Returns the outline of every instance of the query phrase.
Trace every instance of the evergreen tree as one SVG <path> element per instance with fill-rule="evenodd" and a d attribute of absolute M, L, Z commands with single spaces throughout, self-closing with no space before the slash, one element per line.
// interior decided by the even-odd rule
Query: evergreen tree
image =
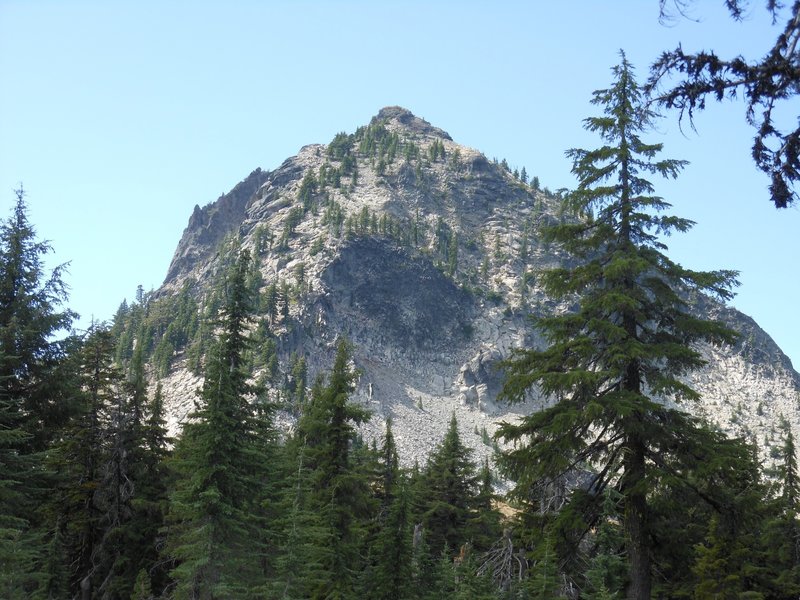
<path fill-rule="evenodd" d="M 140 461 L 137 467 L 137 487 L 133 502 L 135 513 L 131 525 L 134 534 L 135 544 L 138 550 L 136 566 L 147 573 L 151 587 L 159 594 L 169 582 L 166 566 L 158 554 L 158 550 L 163 544 L 163 529 L 168 508 L 169 492 L 172 482 L 172 473 L 167 463 L 171 455 L 169 448 L 173 442 L 167 431 L 161 383 L 158 383 L 153 397 L 147 407 L 140 444 Z"/>
<path fill-rule="evenodd" d="M 247 251 L 243 251 L 227 275 L 224 309 L 219 322 L 220 334 L 207 359 L 205 378 L 198 407 L 185 427 L 177 447 L 174 465 L 178 479 L 170 499 L 167 548 L 176 565 L 171 574 L 175 581 L 174 598 L 245 598 L 263 576 L 264 541 L 261 534 L 260 503 L 264 495 L 264 460 L 252 406 L 248 399 L 251 393 L 242 359 L 248 344 L 246 329 L 251 309 L 251 300 L 246 281 L 250 259 Z"/>
<path fill-rule="evenodd" d="M 412 572 L 412 541 L 409 502 L 409 491 L 406 483 L 397 483 L 392 486 L 393 492 L 393 496 L 387 508 L 387 513 L 376 541 L 375 548 L 376 566 L 374 570 L 374 581 L 375 597 L 387 600 L 399 600 L 409 597 L 407 588 Z"/>
<path fill-rule="evenodd" d="M 619 500 L 619 496 L 613 489 L 607 488 L 605 494 L 600 523 L 596 531 L 594 552 L 585 575 L 586 579 L 586 590 L 584 594 L 587 600 L 612 600 L 621 598 L 621 592 L 624 587 L 625 575 L 625 564 L 621 553 L 624 542 L 623 535 L 617 523 L 618 517 L 616 505 Z"/>
<path fill-rule="evenodd" d="M 44 541 L 39 533 L 42 516 L 37 509 L 44 502 L 46 490 L 51 484 L 43 467 L 45 450 L 69 417 L 72 404 L 64 400 L 74 394 L 70 385 L 75 379 L 64 367 L 66 349 L 74 343 L 74 338 L 55 341 L 58 332 L 69 327 L 75 314 L 59 308 L 67 300 L 66 287 L 62 279 L 64 267 L 56 267 L 48 277 L 43 264 L 44 256 L 52 250 L 47 242 L 37 241 L 35 231 L 28 219 L 24 192 L 21 188 L 16 191 L 16 202 L 11 216 L 0 224 L 0 595 L 9 598 L 27 598 L 47 587 L 47 568 L 42 564 L 47 553 Z"/>
<path fill-rule="evenodd" d="M 797 186 L 800 179 L 800 125 L 782 129 L 782 119 L 775 118 L 775 114 L 797 115 L 797 98 L 800 88 L 800 72 L 797 68 L 797 45 L 800 38 L 800 1 L 782 2 L 767 0 L 765 4 L 774 25 L 785 19 L 773 46 L 753 61 L 746 60 L 740 53 L 726 61 L 713 51 L 704 50 L 695 54 L 686 54 L 680 44 L 675 50 L 664 52 L 651 67 L 651 76 L 646 88 L 662 106 L 679 109 L 681 118 L 687 114 L 691 122 L 696 113 L 710 105 L 709 99 L 720 101 L 730 98 L 744 99 L 747 105 L 746 120 L 756 131 L 751 154 L 756 166 L 770 177 L 770 195 L 777 208 L 783 208 L 797 201 L 800 196 Z M 752 6 L 744 0 L 726 0 L 725 6 L 736 21 L 742 21 Z M 682 0 L 674 4 L 681 16 L 689 2 Z M 659 0 L 662 18 L 667 16 L 667 0 Z M 656 89 L 666 81 L 666 89 Z"/>
<path fill-rule="evenodd" d="M 534 553 L 529 575 L 524 585 L 524 589 L 529 600 L 551 600 L 565 597 L 562 592 L 562 581 L 558 566 L 558 560 L 553 539 L 553 532 L 548 528 L 544 533 Z"/>
<path fill-rule="evenodd" d="M 58 341 L 54 340 L 58 332 L 68 329 L 76 315 L 68 310 L 59 310 L 67 298 L 67 288 L 62 278 L 66 265 L 57 266 L 47 277 L 43 257 L 52 251 L 48 242 L 37 241 L 34 228 L 28 220 L 24 191 L 20 188 L 16 192 L 16 202 L 11 217 L 0 224 L 0 399 L 13 419 L 18 420 L 24 429 L 25 449 L 32 451 L 43 450 L 58 428 L 64 425 L 69 415 L 69 406 L 61 400 L 59 365 L 63 362 L 65 348 L 71 343 L 69 339 Z"/>
<path fill-rule="evenodd" d="M 111 491 L 107 476 L 113 472 L 113 464 L 109 463 L 108 439 L 110 409 L 117 404 L 122 376 L 112 363 L 114 348 L 110 332 L 103 326 L 93 325 L 75 358 L 80 381 L 76 413 L 64 430 L 62 439 L 49 455 L 49 468 L 59 474 L 57 491 L 50 500 L 52 519 L 57 525 L 58 545 L 50 549 L 57 561 L 61 556 L 68 569 L 65 582 L 51 581 L 48 585 L 55 589 L 67 588 L 73 597 L 88 598 L 95 594 L 108 574 L 109 560 L 113 552 L 112 544 L 106 542 L 106 533 L 112 528 L 107 518 L 111 512 L 104 492 Z"/>
<path fill-rule="evenodd" d="M 97 595 L 106 598 L 129 598 L 138 570 L 136 532 L 130 527 L 133 515 L 132 500 L 138 478 L 134 472 L 138 452 L 132 432 L 140 433 L 140 423 L 135 427 L 127 411 L 126 400 L 120 385 L 118 385 L 112 398 L 113 404 L 107 407 L 107 418 L 103 433 L 102 477 L 95 493 L 95 501 L 101 512 L 100 526 L 102 531 L 100 550 L 95 557 L 95 568 L 101 576 L 97 588 Z"/>
<path fill-rule="evenodd" d="M 447 255 L 448 263 L 447 272 L 451 277 L 455 275 L 458 263 L 458 235 L 453 229 L 450 233 Z"/>
<path fill-rule="evenodd" d="M 307 368 L 305 356 L 299 356 L 295 361 L 291 369 L 292 395 L 292 399 L 291 403 L 294 409 L 299 411 L 305 402 L 306 392 L 306 386 Z"/>
<path fill-rule="evenodd" d="M 387 418 L 386 423 L 386 429 L 384 441 L 380 454 L 381 472 L 381 478 L 378 496 L 384 508 L 392 502 L 395 496 L 396 488 L 399 482 L 400 472 L 399 460 L 392 430 L 392 422 L 391 418 Z"/>
<path fill-rule="evenodd" d="M 780 486 L 780 493 L 770 504 L 772 510 L 765 527 L 765 541 L 766 553 L 765 562 L 770 574 L 769 578 L 776 593 L 784 597 L 797 597 L 800 593 L 800 513 L 800 489 L 798 485 L 797 456 L 792 432 L 787 429 L 777 471 L 777 479 Z"/>
<path fill-rule="evenodd" d="M 785 435 L 785 441 L 781 451 L 781 456 L 782 462 L 779 467 L 779 472 L 778 474 L 781 485 L 781 498 L 784 510 L 788 513 L 797 515 L 800 510 L 800 480 L 798 480 L 797 454 L 792 432 L 787 428 Z"/>
<path fill-rule="evenodd" d="M 477 489 L 473 504 L 474 514 L 469 520 L 466 527 L 467 536 L 473 548 L 477 551 L 487 551 L 502 535 L 501 516 L 495 507 L 497 497 L 494 491 L 494 477 L 487 458 L 476 476 Z"/>
<path fill-rule="evenodd" d="M 609 484 L 621 492 L 629 572 L 628 599 L 651 598 L 651 546 L 648 492 L 659 485 L 681 485 L 691 450 L 708 438 L 697 420 L 664 402 L 693 401 L 699 395 L 678 378 L 704 362 L 692 345 L 699 341 L 730 342 L 733 334 L 719 323 L 701 320 L 692 314 L 687 303 L 703 291 L 727 300 L 733 272 L 698 272 L 685 269 L 665 256 L 658 234 L 688 230 L 691 221 L 657 214 L 670 206 L 654 194 L 646 173 L 674 177 L 685 163 L 673 160 L 654 160 L 662 145 L 645 143 L 639 138 L 654 116 L 643 104 L 631 67 L 623 55 L 611 88 L 595 92 L 593 102 L 604 107 L 603 116 L 586 119 L 586 128 L 599 134 L 605 144 L 597 150 L 570 150 L 579 186 L 565 201 L 578 218 L 545 229 L 545 238 L 558 243 L 575 258 L 574 264 L 542 273 L 541 282 L 551 297 L 579 301 L 577 312 L 540 318 L 537 323 L 549 346 L 541 350 L 520 350 L 508 361 L 503 396 L 510 401 L 522 401 L 535 384 L 556 404 L 500 429 L 501 436 L 517 445 L 503 456 L 506 470 L 518 480 L 517 493 L 524 495 L 539 482 L 561 478 L 578 467 L 598 466 L 589 488 L 601 493 Z M 567 507 L 585 515 L 595 510 L 585 494 L 572 494 Z"/>
<path fill-rule="evenodd" d="M 435 590 L 437 575 L 436 565 L 431 554 L 429 547 L 426 541 L 425 531 L 420 522 L 414 526 L 412 538 L 411 587 L 409 597 L 418 600 L 429 597 L 429 592 Z"/>
<path fill-rule="evenodd" d="M 276 522 L 280 537 L 279 544 L 280 552 L 275 561 L 275 576 L 267 585 L 266 596 L 285 600 L 311 598 L 314 590 L 322 588 L 325 574 L 322 570 L 320 555 L 324 553 L 325 530 L 318 512 L 311 506 L 310 499 L 312 492 L 312 472 L 309 466 L 306 441 L 301 432 L 296 432 L 285 444 L 281 464 L 283 471 L 279 480 L 285 483 L 279 504 Z"/>
<path fill-rule="evenodd" d="M 142 569 L 138 574 L 133 589 L 132 595 L 130 596 L 131 600 L 151 600 L 155 597 L 153 593 L 150 577 L 146 570 Z"/>
<path fill-rule="evenodd" d="M 366 480 L 351 465 L 351 447 L 355 433 L 354 426 L 369 418 L 366 411 L 347 402 L 353 389 L 356 374 L 350 367 L 350 350 L 346 341 L 341 340 L 338 345 L 334 364 L 326 385 L 316 385 L 309 407 L 298 426 L 306 447 L 305 451 L 311 475 L 310 505 L 316 510 L 325 533 L 319 559 L 321 586 L 313 592 L 314 597 L 335 598 L 350 598 L 353 593 L 354 577 L 361 563 L 359 556 L 362 540 L 359 532 L 362 518 L 370 512 L 370 495 Z"/>
<path fill-rule="evenodd" d="M 20 452 L 20 448 L 30 440 L 30 436 L 23 428 L 14 405 L 5 398 L 0 398 L 0 595 L 13 600 L 27 598 L 30 590 L 38 587 L 38 575 L 35 568 L 40 558 L 39 540 L 31 534 L 31 501 L 38 496 L 43 482 L 38 481 L 35 474 L 42 469 L 40 457 Z"/>
<path fill-rule="evenodd" d="M 441 444 L 432 452 L 422 480 L 420 494 L 423 505 L 422 521 L 426 529 L 427 541 L 431 551 L 437 556 L 445 546 L 458 551 L 467 540 L 466 524 L 474 515 L 477 481 L 474 464 L 471 460 L 472 451 L 461 442 L 456 417 L 453 413 L 447 432 Z"/>
<path fill-rule="evenodd" d="M 709 526 L 709 533 L 705 544 L 698 545 L 696 549 L 697 561 L 693 570 L 698 580 L 694 590 L 694 600 L 737 599 L 742 598 L 747 589 L 744 565 L 747 561 L 747 548 L 740 537 L 720 524 L 720 517 L 714 516 Z M 764 598 L 759 595 L 754 598 Z"/>

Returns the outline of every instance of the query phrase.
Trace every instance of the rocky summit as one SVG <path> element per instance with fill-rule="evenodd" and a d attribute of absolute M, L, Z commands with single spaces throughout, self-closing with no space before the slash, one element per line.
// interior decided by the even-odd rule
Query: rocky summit
<path fill-rule="evenodd" d="M 496 365 L 515 348 L 541 344 L 529 316 L 568 308 L 546 298 L 537 285 L 536 271 L 562 262 L 559 250 L 540 241 L 539 226 L 562 218 L 560 197 L 539 185 L 539 178 L 511 172 L 504 161 L 491 160 L 478 151 L 458 144 L 447 133 L 400 107 L 388 107 L 354 133 L 340 133 L 328 145 L 309 144 L 273 171 L 255 170 L 227 194 L 192 213 L 156 299 L 174 298 L 188 292 L 202 310 L 208 310 L 222 270 L 233 251 L 246 247 L 257 260 L 253 280 L 262 300 L 253 328 L 268 331 L 278 359 L 269 367 L 255 363 L 254 380 L 270 367 L 270 393 L 285 404 L 298 379 L 293 369 L 301 358 L 305 361 L 307 385 L 332 365 L 336 342 L 343 335 L 353 343 L 353 360 L 361 375 L 352 400 L 369 408 L 374 416 L 364 429 L 365 438 L 380 438 L 390 417 L 403 463 L 424 462 L 430 449 L 441 440 L 452 413 L 457 415 L 463 439 L 476 449 L 476 459 L 491 455 L 496 424 L 537 408 L 549 400 L 533 394 L 524 405 L 508 406 L 496 400 L 504 376 Z M 779 428 L 787 422 L 799 436 L 798 389 L 800 377 L 775 343 L 751 318 L 731 308 L 702 298 L 696 309 L 724 321 L 741 335 L 734 347 L 702 347 L 708 364 L 689 379 L 703 400 L 685 409 L 708 417 L 729 433 L 753 437 L 767 457 L 780 442 Z M 192 370 L 190 341 L 175 345 L 162 381 L 173 430 L 177 430 L 193 407 L 201 380 Z M 279 414 L 287 427 L 294 421 L 289 408 Z"/>

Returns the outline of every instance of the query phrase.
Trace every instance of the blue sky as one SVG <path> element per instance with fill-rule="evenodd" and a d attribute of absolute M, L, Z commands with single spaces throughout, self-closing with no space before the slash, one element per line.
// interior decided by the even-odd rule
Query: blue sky
<path fill-rule="evenodd" d="M 685 50 L 714 49 L 723 57 L 739 54 L 751 59 L 763 55 L 778 35 L 760 1 L 754 0 L 749 16 L 739 24 L 727 16 L 721 2 L 698 2 L 691 15 L 668 26 L 659 23 L 657 0 L 545 2 L 399 1 L 197 2 L 0 0 L 0 216 L 8 216 L 18 182 L 24 182 L 37 232 L 54 246 L 53 264 L 70 261 L 71 306 L 85 318 L 109 319 L 123 298 L 132 298 L 137 285 L 159 287 L 194 205 L 210 203 L 256 168 L 273 169 L 307 143 L 326 143 L 339 131 L 353 132 L 386 105 L 401 105 L 449 132 L 454 139 L 538 176 L 551 189 L 574 186 L 565 149 L 597 146 L 597 140 L 582 129 L 582 119 L 598 112 L 589 102 L 593 90 L 607 86 L 621 48 L 636 67 L 641 81 L 658 53 L 682 43 Z M 800 333 L 796 305 L 799 288 L 796 264 L 800 251 L 798 208 L 778 212 L 768 203 L 767 180 L 750 163 L 751 130 L 745 125 L 743 104 L 714 105 L 697 119 L 697 133 L 678 127 L 675 115 L 667 114 L 647 140 L 665 142 L 664 156 L 692 162 L 677 182 L 656 183 L 658 192 L 674 205 L 674 213 L 698 221 L 692 232 L 669 239 L 670 257 L 691 268 L 740 270 L 741 285 L 732 304 L 754 318 L 800 366 Z"/>

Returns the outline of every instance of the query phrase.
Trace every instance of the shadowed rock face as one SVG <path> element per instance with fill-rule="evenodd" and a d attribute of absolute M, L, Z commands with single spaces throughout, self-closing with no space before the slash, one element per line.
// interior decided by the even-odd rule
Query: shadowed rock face
<path fill-rule="evenodd" d="M 461 341 L 466 337 L 475 311 L 472 297 L 460 288 L 424 258 L 417 256 L 387 240 L 365 238 L 357 240 L 343 248 L 321 275 L 321 280 L 330 291 L 327 301 L 330 322 L 342 321 L 357 342 L 373 345 L 391 345 L 410 351 L 430 351 L 451 346 L 454 340 Z"/>

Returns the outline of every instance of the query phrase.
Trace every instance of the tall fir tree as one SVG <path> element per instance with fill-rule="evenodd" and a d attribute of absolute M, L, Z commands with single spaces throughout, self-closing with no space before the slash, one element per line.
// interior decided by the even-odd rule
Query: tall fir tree
<path fill-rule="evenodd" d="M 70 310 L 61 308 L 67 298 L 67 287 L 63 279 L 66 265 L 56 266 L 49 275 L 45 272 L 44 257 L 52 251 L 48 242 L 37 240 L 35 229 L 29 221 L 25 193 L 21 188 L 16 191 L 16 202 L 11 216 L 0 224 L 0 392 L 2 401 L 9 405 L 16 418 L 22 419 L 27 435 L 26 450 L 44 450 L 58 428 L 64 425 L 69 415 L 69 405 L 63 401 L 60 386 L 61 378 L 58 369 L 63 361 L 70 338 L 56 339 L 58 333 L 69 329 L 76 315 Z"/>
<path fill-rule="evenodd" d="M 159 555 L 159 548 L 163 547 L 164 537 L 163 530 L 168 509 L 169 493 L 172 484 L 173 474 L 169 466 L 171 454 L 170 446 L 175 442 L 168 434 L 161 383 L 159 381 L 153 396 L 146 408 L 138 456 L 140 462 L 136 465 L 137 487 L 133 502 L 135 516 L 130 525 L 133 535 L 136 552 L 131 567 L 140 569 L 137 575 L 137 582 L 142 576 L 142 570 L 146 573 L 148 586 L 160 595 L 168 584 L 168 568 Z M 140 584 L 145 585 L 143 579 Z"/>
<path fill-rule="evenodd" d="M 351 447 L 355 437 L 354 426 L 365 421 L 369 415 L 367 411 L 349 402 L 349 397 L 353 390 L 356 374 L 350 366 L 350 349 L 346 340 L 341 340 L 338 345 L 333 367 L 325 385 L 316 384 L 307 413 L 300 419 L 299 432 L 303 437 L 308 467 L 311 471 L 311 493 L 309 501 L 318 513 L 324 533 L 323 546 L 319 555 L 320 585 L 313 593 L 313 597 L 337 599 L 353 597 L 354 579 L 361 566 L 362 529 L 364 516 L 372 513 L 370 491 L 365 478 L 352 467 L 351 460 Z"/>
<path fill-rule="evenodd" d="M 569 150 L 579 187 L 566 197 L 566 208 L 577 217 L 545 229 L 544 239 L 558 243 L 573 258 L 567 265 L 544 272 L 540 281 L 550 297 L 578 303 L 577 311 L 538 318 L 537 324 L 546 341 L 546 348 L 520 350 L 506 362 L 507 376 L 501 396 L 512 402 L 524 400 L 535 387 L 557 403 L 516 423 L 502 426 L 499 434 L 514 445 L 502 459 L 508 474 L 518 480 L 518 493 L 525 495 L 539 482 L 556 480 L 579 468 L 595 468 L 589 488 L 597 499 L 608 485 L 621 493 L 629 577 L 626 593 L 630 600 L 651 598 L 651 544 L 648 493 L 660 485 L 680 485 L 690 447 L 695 448 L 704 434 L 700 423 L 671 404 L 696 400 L 699 395 L 679 378 L 704 363 L 694 344 L 702 341 L 729 342 L 734 335 L 720 323 L 706 321 L 694 315 L 689 303 L 704 292 L 728 300 L 735 273 L 729 271 L 699 272 L 685 269 L 665 256 L 661 235 L 688 230 L 692 224 L 689 220 L 658 214 L 670 207 L 654 190 L 646 175 L 675 177 L 684 165 L 684 161 L 655 159 L 662 145 L 645 143 L 639 135 L 649 127 L 655 115 L 644 105 L 630 64 L 623 55 L 610 88 L 594 92 L 593 103 L 603 107 L 603 116 L 585 119 L 585 128 L 599 134 L 604 144 L 596 150 Z M 587 517 L 598 512 L 586 494 L 571 494 L 567 507 Z"/>
<path fill-rule="evenodd" d="M 49 455 L 49 468 L 59 474 L 57 491 L 50 500 L 52 519 L 58 524 L 60 547 L 52 550 L 62 555 L 67 568 L 65 584 L 72 596 L 80 598 L 93 598 L 109 574 L 109 560 L 114 551 L 114 544 L 108 540 L 107 535 L 114 525 L 114 512 L 119 506 L 109 506 L 115 491 L 112 480 L 115 473 L 113 446 L 109 447 L 109 434 L 113 427 L 110 421 L 112 408 L 118 405 L 122 376 L 113 364 L 114 346 L 110 332 L 104 325 L 93 324 L 76 357 L 75 367 L 80 374 L 80 388 L 76 413 L 63 431 L 62 439 Z M 59 582 L 51 582 L 52 588 L 59 589 L 63 587 Z"/>
<path fill-rule="evenodd" d="M 426 542 L 434 556 L 438 556 L 446 546 L 456 553 L 468 541 L 467 524 L 475 515 L 477 488 L 476 466 L 471 459 L 472 450 L 463 444 L 459 436 L 457 419 L 454 412 L 451 418 L 449 426 L 441 443 L 431 454 L 422 479 L 420 492 L 423 509 L 422 519 L 426 532 Z"/>
<path fill-rule="evenodd" d="M 219 319 L 219 336 L 208 357 L 199 405 L 186 426 L 176 448 L 174 466 L 177 476 L 175 489 L 171 496 L 168 518 L 167 551 L 177 564 L 170 574 L 175 580 L 173 596 L 177 598 L 207 599 L 247 597 L 264 576 L 262 525 L 258 518 L 265 485 L 262 446 L 257 438 L 247 374 L 243 368 L 243 355 L 248 343 L 247 326 L 251 310 L 251 300 L 246 281 L 250 259 L 248 251 L 242 251 L 227 273 L 223 311 Z"/>
<path fill-rule="evenodd" d="M 769 503 L 771 510 L 764 531 L 764 545 L 766 549 L 766 561 L 770 574 L 769 578 L 776 593 L 786 597 L 797 597 L 800 593 L 800 481 L 798 481 L 797 454 L 792 431 L 786 430 L 777 471 L 777 483 L 780 487 L 777 497 Z"/>
<path fill-rule="evenodd" d="M 412 536 L 409 503 L 409 491 L 406 481 L 399 481 L 393 489 L 392 497 L 386 509 L 386 514 L 374 545 L 375 567 L 373 571 L 374 588 L 374 597 L 386 600 L 401 600 L 410 596 L 407 586 L 412 574 Z"/>
<path fill-rule="evenodd" d="M 486 458 L 477 474 L 477 489 L 473 504 L 474 514 L 468 521 L 466 529 L 467 535 L 474 550 L 481 552 L 489 550 L 502 536 L 501 515 L 496 506 L 497 496 L 494 491 L 495 477 Z"/>
<path fill-rule="evenodd" d="M 29 597 L 44 586 L 46 576 L 40 569 L 44 553 L 43 542 L 36 532 L 41 517 L 35 509 L 43 503 L 45 491 L 51 484 L 43 469 L 44 451 L 69 414 L 65 398 L 71 396 L 63 382 L 74 379 L 59 372 L 64 362 L 65 349 L 71 340 L 56 340 L 58 332 L 69 328 L 75 314 L 60 308 L 68 297 L 63 279 L 64 267 L 57 267 L 47 276 L 43 257 L 51 251 L 49 243 L 36 240 L 35 230 L 29 221 L 25 194 L 21 187 L 16 192 L 16 201 L 11 216 L 0 223 L 0 583 L 0 595 L 10 598 Z"/>

